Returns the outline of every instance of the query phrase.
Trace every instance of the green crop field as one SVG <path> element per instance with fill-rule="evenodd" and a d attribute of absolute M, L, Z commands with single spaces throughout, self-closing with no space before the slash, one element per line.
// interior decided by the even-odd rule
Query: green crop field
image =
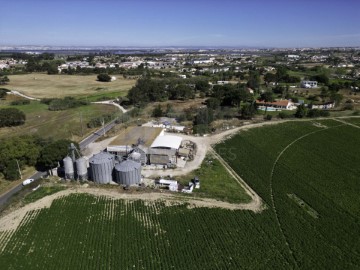
<path fill-rule="evenodd" d="M 250 130 L 235 137 L 223 144 L 217 146 L 217 150 L 221 152 L 230 165 L 255 189 L 266 202 L 270 209 L 263 214 L 275 216 L 276 221 L 268 226 L 277 227 L 283 241 L 282 246 L 288 249 L 287 259 L 292 264 L 291 268 L 323 268 L 347 269 L 360 267 L 360 243 L 357 238 L 360 230 L 360 187 L 359 183 L 360 169 L 360 129 L 336 121 L 328 120 L 326 121 L 317 121 L 322 127 L 314 122 L 290 123 Z M 224 149 L 236 148 L 237 154 L 236 159 L 228 159 Z"/>
<path fill-rule="evenodd" d="M 136 80 L 125 79 L 120 75 L 115 75 L 117 79 L 111 82 L 99 82 L 96 75 L 50 75 L 38 73 L 31 73 L 33 74 L 17 75 L 12 75 L 8 76 L 10 80 L 6 88 L 12 90 L 16 90 L 31 97 L 42 98 L 50 98 L 55 97 L 59 98 L 67 96 L 91 97 L 93 96 L 100 97 L 110 95 L 111 97 L 121 96 L 127 93 L 130 88 L 135 85 Z"/>
<path fill-rule="evenodd" d="M 219 209 L 196 208 L 188 209 L 186 205 L 165 206 L 162 202 L 146 204 L 142 201 L 131 202 L 81 194 L 76 194 L 55 200 L 50 208 L 29 212 L 17 230 L 12 234 L 4 232 L 0 235 L 0 265 L 6 269 L 224 269 L 259 268 L 267 266 L 274 268 L 279 265 L 289 265 L 282 260 L 286 255 L 285 250 L 270 248 L 263 243 L 270 243 L 276 246 L 281 245 L 281 239 L 273 237 L 278 232 L 266 224 L 273 223 L 271 215 L 261 215 L 246 211 L 234 211 Z"/>
<path fill-rule="evenodd" d="M 291 122 L 247 130 L 216 146 L 217 151 L 265 201 L 267 208 L 258 214 L 250 211 L 212 208 L 193 208 L 185 204 L 169 204 L 165 202 L 133 201 L 119 200 L 83 194 L 74 194 L 54 200 L 50 207 L 29 212 L 15 231 L 0 231 L 0 265 L 6 269 L 300 269 L 358 269 L 360 265 L 360 244 L 358 236 L 360 229 L 360 187 L 359 183 L 360 169 L 360 129 L 334 120 L 312 121 Z"/>

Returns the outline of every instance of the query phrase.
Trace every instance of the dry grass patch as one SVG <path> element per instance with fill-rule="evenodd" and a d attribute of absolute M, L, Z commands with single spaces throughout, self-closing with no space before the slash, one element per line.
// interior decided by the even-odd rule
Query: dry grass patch
<path fill-rule="evenodd" d="M 115 75 L 116 79 L 115 81 L 106 83 L 97 81 L 97 75 L 50 75 L 38 73 L 31 73 L 33 74 L 19 75 L 9 75 L 10 82 L 6 87 L 11 90 L 16 90 L 33 97 L 40 98 L 46 98 L 57 97 L 59 98 L 67 96 L 84 96 L 117 91 L 120 93 L 126 93 L 131 87 L 135 85 L 136 81 L 137 80 L 125 79 L 120 75 Z"/>

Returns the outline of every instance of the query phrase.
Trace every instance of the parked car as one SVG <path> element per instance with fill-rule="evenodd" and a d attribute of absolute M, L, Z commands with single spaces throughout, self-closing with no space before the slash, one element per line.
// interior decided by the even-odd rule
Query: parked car
<path fill-rule="evenodd" d="M 27 185 L 33 182 L 35 180 L 30 178 L 23 181 L 23 186 Z"/>

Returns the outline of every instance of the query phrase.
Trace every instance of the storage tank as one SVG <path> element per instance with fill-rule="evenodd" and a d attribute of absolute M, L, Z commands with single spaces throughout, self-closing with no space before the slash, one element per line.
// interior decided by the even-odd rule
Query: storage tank
<path fill-rule="evenodd" d="M 141 181 L 141 164 L 137 162 L 130 160 L 126 160 L 115 166 L 115 177 L 117 182 L 122 185 L 135 185 L 140 183 Z"/>
<path fill-rule="evenodd" d="M 87 161 L 84 157 L 80 157 L 80 158 L 76 160 L 76 166 L 77 176 L 79 180 L 87 180 L 88 178 Z"/>
<path fill-rule="evenodd" d="M 89 162 L 90 166 L 91 176 L 94 181 L 95 182 L 101 184 L 107 184 L 111 182 L 112 180 L 112 173 L 114 166 L 114 156 L 106 152 L 101 152 L 91 157 Z"/>
<path fill-rule="evenodd" d="M 63 160 L 65 172 L 65 179 L 74 179 L 74 167 L 73 160 L 68 156 L 63 159 Z"/>
<path fill-rule="evenodd" d="M 130 159 L 137 162 L 141 162 L 141 153 L 136 152 L 132 152 L 130 155 Z"/>

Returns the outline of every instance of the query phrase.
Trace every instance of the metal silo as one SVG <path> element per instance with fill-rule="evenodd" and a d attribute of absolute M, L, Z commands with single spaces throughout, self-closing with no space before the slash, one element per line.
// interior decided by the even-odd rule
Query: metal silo
<path fill-rule="evenodd" d="M 108 153 L 104 152 L 100 152 L 92 157 L 89 162 L 90 166 L 91 174 L 92 179 L 97 183 L 102 184 L 107 184 L 111 182 L 112 180 L 112 173 L 114 166 L 114 156 Z"/>
<path fill-rule="evenodd" d="M 74 167 L 73 160 L 68 156 L 63 159 L 63 160 L 65 172 L 65 179 L 74 179 Z"/>
<path fill-rule="evenodd" d="M 80 157 L 80 158 L 76 160 L 76 164 L 77 176 L 79 180 L 87 180 L 88 178 L 87 161 L 84 157 Z"/>
<path fill-rule="evenodd" d="M 141 164 L 137 162 L 130 160 L 126 160 L 115 166 L 115 174 L 116 180 L 119 184 L 124 185 L 135 185 L 140 183 L 141 181 Z"/>

